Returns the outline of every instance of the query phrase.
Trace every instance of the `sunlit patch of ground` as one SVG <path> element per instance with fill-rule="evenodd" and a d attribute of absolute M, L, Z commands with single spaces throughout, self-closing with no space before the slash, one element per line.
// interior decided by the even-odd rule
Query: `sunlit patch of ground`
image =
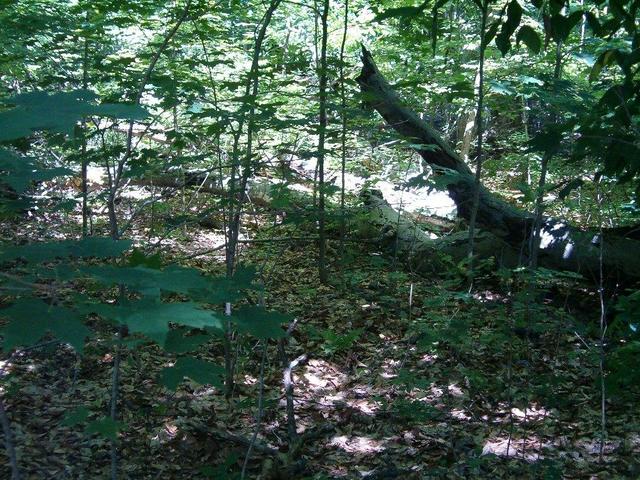
<path fill-rule="evenodd" d="M 524 409 L 513 407 L 509 408 L 508 404 L 502 403 L 496 411 L 497 415 L 495 419 L 498 423 L 510 422 L 512 421 L 517 424 L 524 423 L 540 422 L 552 416 L 551 412 L 544 407 L 535 403 Z"/>
<path fill-rule="evenodd" d="M 336 390 L 346 382 L 347 378 L 345 374 L 341 372 L 339 368 L 326 361 L 318 359 L 311 359 L 300 374 L 300 383 L 314 392 L 318 393 L 327 391 Z"/>
<path fill-rule="evenodd" d="M 157 433 L 151 438 L 150 443 L 151 448 L 159 448 L 163 445 L 175 439 L 179 431 L 178 426 L 172 423 L 168 422 L 158 429 Z"/>
<path fill-rule="evenodd" d="M 501 457 L 510 457 L 519 458 L 531 462 L 537 461 L 543 458 L 542 453 L 543 449 L 549 447 L 549 444 L 544 442 L 534 435 L 524 438 L 513 436 L 507 436 L 493 437 L 486 440 L 482 449 L 482 455 L 487 455 L 492 454 Z"/>
<path fill-rule="evenodd" d="M 348 453 L 359 455 L 372 455 L 384 451 L 385 447 L 383 441 L 364 436 L 355 436 L 339 435 L 334 437 L 329 441 L 329 445 L 337 447 Z"/>
<path fill-rule="evenodd" d="M 382 370 L 380 374 L 384 379 L 390 379 L 395 378 L 398 374 L 398 369 L 402 362 L 396 359 L 385 359 L 382 366 Z"/>

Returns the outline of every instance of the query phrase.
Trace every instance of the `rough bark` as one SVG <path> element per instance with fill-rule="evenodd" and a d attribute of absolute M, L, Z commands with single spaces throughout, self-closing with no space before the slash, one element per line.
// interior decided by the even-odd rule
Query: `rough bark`
<path fill-rule="evenodd" d="M 373 108 L 402 136 L 410 140 L 423 162 L 444 178 L 449 194 L 456 204 L 459 216 L 469 221 L 474 193 L 474 178 L 471 170 L 439 134 L 402 103 L 401 99 L 379 71 L 370 53 L 363 48 L 362 60 L 364 65 L 357 79 L 367 103 Z M 596 276 L 599 269 L 599 252 L 600 236 L 598 232 L 580 230 L 561 220 L 548 217 L 543 219 L 541 231 L 541 241 L 538 253 L 541 266 L 578 272 L 588 276 Z M 477 221 L 479 226 L 511 246 L 516 251 L 524 251 L 523 263 L 528 255 L 526 248 L 535 219 L 534 214 L 516 208 L 481 186 Z M 603 265 L 608 274 L 634 278 L 640 278 L 640 241 L 605 233 Z"/>

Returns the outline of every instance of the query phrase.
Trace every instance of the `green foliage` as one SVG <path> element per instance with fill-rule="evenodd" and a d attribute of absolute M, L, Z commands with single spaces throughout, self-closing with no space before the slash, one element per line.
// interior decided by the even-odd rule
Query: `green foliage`
<path fill-rule="evenodd" d="M 56 242 L 36 243 L 20 246 L 2 246 L 0 253 L 0 261 L 5 262 L 17 259 L 30 263 L 37 263 L 52 262 L 61 259 L 70 258 L 99 258 L 104 259 L 118 256 L 130 248 L 133 243 L 129 240 L 113 240 L 109 238 L 99 237 L 90 237 L 78 241 L 72 240 L 68 240 Z"/>
<path fill-rule="evenodd" d="M 121 422 L 115 421 L 109 417 L 102 417 L 87 424 L 85 431 L 88 434 L 96 434 L 101 437 L 113 441 L 117 441 L 119 432 L 123 430 L 126 425 Z"/>
<path fill-rule="evenodd" d="M 510 38 L 513 34 L 519 25 L 521 20 L 523 11 L 522 8 L 517 0 L 513 0 L 508 4 L 506 21 L 502 25 L 500 32 L 495 39 L 496 44 L 502 54 L 504 55 L 509 51 L 511 46 L 510 42 Z"/>
<path fill-rule="evenodd" d="M 436 408 L 422 401 L 416 400 L 399 399 L 394 401 L 391 407 L 391 413 L 396 417 L 404 421 L 414 424 L 421 424 L 438 420 L 442 418 L 442 412 Z"/>
<path fill-rule="evenodd" d="M 339 333 L 335 332 L 331 329 L 319 329 L 314 327 L 310 327 L 310 333 L 317 338 L 322 340 L 321 348 L 328 354 L 332 355 L 350 350 L 364 332 L 364 328 L 357 328 L 345 333 Z"/>
<path fill-rule="evenodd" d="M 63 425 L 68 426 L 74 426 L 85 422 L 89 417 L 90 411 L 87 407 L 82 406 L 76 408 L 73 410 L 66 413 L 62 422 Z"/>
<path fill-rule="evenodd" d="M 527 25 L 523 25 L 518 31 L 516 38 L 517 43 L 523 42 L 532 52 L 536 54 L 539 53 L 542 47 L 542 43 L 538 34 L 533 28 Z"/>
<path fill-rule="evenodd" d="M 281 338 L 285 336 L 285 332 L 282 328 L 282 323 L 290 323 L 293 319 L 293 317 L 273 311 L 268 311 L 262 307 L 252 306 L 243 306 L 236 310 L 231 318 L 233 323 L 240 332 L 247 333 L 257 338 Z"/>
<path fill-rule="evenodd" d="M 30 298 L 22 298 L 17 301 L 7 308 L 0 310 L 0 316 L 8 318 L 9 322 L 2 330 L 4 352 L 9 351 L 18 346 L 33 346 L 49 332 L 60 340 L 71 344 L 78 352 L 82 354 L 85 338 L 90 335 L 90 330 L 84 325 L 80 315 L 76 312 L 65 307 L 48 305 L 41 300 Z"/>
<path fill-rule="evenodd" d="M 188 329 L 180 328 L 173 328 L 167 333 L 165 342 L 163 347 L 165 351 L 177 354 L 181 354 L 193 351 L 212 339 L 209 335 L 194 333 L 190 332 Z"/>
<path fill-rule="evenodd" d="M 376 15 L 375 20 L 381 22 L 387 19 L 392 18 L 397 18 L 410 19 L 418 16 L 422 14 L 429 5 L 431 1 L 427 0 L 418 6 L 411 6 L 392 8 L 387 9 L 380 13 Z"/>
<path fill-rule="evenodd" d="M 210 362 L 193 357 L 179 357 L 173 366 L 164 369 L 161 374 L 161 381 L 164 386 L 171 390 L 176 390 L 178 386 L 183 380 L 186 377 L 200 384 L 211 384 L 219 388 L 223 387 L 221 378 L 224 373 L 224 368 Z"/>
<path fill-rule="evenodd" d="M 12 140 L 30 135 L 37 130 L 47 130 L 57 133 L 64 133 L 71 134 L 76 123 L 80 121 L 83 117 L 92 115 L 131 119 L 145 119 L 149 114 L 140 106 L 104 104 L 98 105 L 93 104 L 98 98 L 95 93 L 85 90 L 49 94 L 45 92 L 33 92 L 21 94 L 4 100 L 3 105 L 12 107 L 0 113 L 0 141 Z"/>
<path fill-rule="evenodd" d="M 33 183 L 50 180 L 59 177 L 73 175 L 73 171 L 67 168 L 61 167 L 49 168 L 43 169 L 38 166 L 34 159 L 27 157 L 21 157 L 8 150 L 0 149 L 0 171 L 4 172 L 4 178 L 0 181 L 10 187 L 18 194 L 24 193 Z"/>
<path fill-rule="evenodd" d="M 155 185 L 141 190 L 145 198 L 121 196 L 126 185 L 174 174 L 187 180 L 191 171 L 206 172 L 215 188 L 238 188 L 243 167 L 272 181 L 264 189 L 290 226 L 285 235 L 314 232 L 317 209 L 295 184 L 311 185 L 309 172 L 296 172 L 297 163 L 317 157 L 315 18 L 303 4 L 284 3 L 268 32 L 257 72 L 247 73 L 252 53 L 248 47 L 264 9 L 259 2 L 229 2 L 214 9 L 194 1 L 185 24 L 157 58 L 161 35 L 184 6 L 157 2 L 9 2 L 0 13 L 0 96 L 3 106 L 0 110 L 0 209 L 13 215 L 19 229 L 7 224 L 3 238 L 23 237 L 28 215 L 47 225 L 58 219 L 68 239 L 78 235 L 79 198 L 72 198 L 58 178 L 76 174 L 79 165 L 108 165 L 110 175 L 123 170 L 118 184 L 92 186 L 88 200 L 96 236 L 82 240 L 40 241 L 60 234 L 29 227 L 30 245 L 0 244 L 3 298 L 2 321 L 3 351 L 32 346 L 51 336 L 81 352 L 88 338 L 91 350 L 118 347 L 133 365 L 151 351 L 177 362 L 160 373 L 160 381 L 173 391 L 185 380 L 222 387 L 223 369 L 211 360 L 223 350 L 221 343 L 232 338 L 242 358 L 250 342 L 283 338 L 291 316 L 242 303 L 258 289 L 255 269 L 238 268 L 233 279 L 206 275 L 199 269 L 165 263 L 160 255 L 144 255 L 147 221 L 154 221 L 148 237 L 188 239 L 193 222 L 232 205 L 244 192 L 209 197 L 205 185 L 183 187 L 179 212 L 170 188 Z M 488 93 L 485 99 L 487 182 L 507 198 L 521 192 L 530 204 L 542 193 L 580 224 L 592 223 L 591 179 L 617 190 L 611 206 L 626 205 L 627 220 L 638 216 L 625 182 L 637 182 L 640 172 L 636 2 L 583 2 L 579 8 L 562 0 L 487 2 L 378 0 L 351 3 L 344 61 L 338 60 L 337 34 L 329 36 L 329 79 L 338 80 L 343 67 L 348 78 L 355 77 L 357 44 L 375 42 L 380 65 L 410 107 L 415 107 L 452 143 L 461 142 L 475 104 L 480 8 L 489 5 L 489 25 L 484 40 Z M 402 368 L 391 387 L 410 396 L 431 386 L 436 375 L 453 378 L 476 405 L 543 401 L 546 407 L 569 408 L 569 395 L 559 395 L 585 376 L 583 360 L 599 360 L 579 343 L 570 359 L 553 360 L 553 375 L 525 369 L 538 353 L 536 340 L 557 331 L 560 345 L 567 331 L 573 339 L 575 322 L 545 304 L 544 295 L 583 279 L 543 269 L 492 272 L 494 263 L 477 264 L 481 285 L 504 288 L 497 301 L 484 303 L 466 291 L 468 263 L 446 260 L 433 290 L 422 281 L 410 327 L 393 293 L 375 292 L 381 324 L 391 327 L 413 347 L 434 355 L 425 377 L 418 369 Z M 399 146 L 436 152 L 441 148 L 393 135 L 359 105 L 356 82 L 347 80 L 345 106 L 340 103 L 341 82 L 335 81 L 330 89 L 326 155 L 338 167 L 341 162 L 339 113 L 347 112 L 346 165 L 364 176 L 408 178 L 420 170 L 414 157 L 397 151 Z M 634 292 L 621 298 L 605 342 L 608 396 L 634 395 L 638 381 L 638 297 Z M 375 335 L 365 329 L 325 328 L 308 330 L 326 356 L 347 352 Z M 394 417 L 420 424 L 423 434 L 444 415 L 422 399 L 400 398 L 386 407 Z M 88 424 L 86 432 L 116 441 L 124 426 L 80 408 L 65 415 L 65 426 Z M 136 243 L 100 238 L 110 197 L 118 220 L 130 221 Z M 458 476 L 499 475 L 505 461 L 470 456 L 458 460 Z M 389 258 L 372 254 L 363 270 L 349 267 L 343 276 L 353 290 L 364 289 L 373 271 L 389 268 Z M 470 180 L 443 169 L 426 180 L 422 175 L 409 185 L 445 190 L 453 183 Z M 506 477 L 558 478 L 562 473 L 558 465 L 540 462 Z M 236 478 L 237 456 L 201 472 L 211 478 Z M 548 174 L 551 187 L 536 190 L 542 156 L 553 158 Z M 137 120 L 131 152 L 126 151 L 127 124 L 103 118 Z M 120 103 L 131 99 L 141 87 L 148 109 Z M 325 293 L 311 283 L 296 291 L 320 299 Z M 561 81 L 553 81 L 550 71 L 557 52 L 561 61 Z M 475 366 L 479 357 L 496 368 L 494 376 Z M 152 58 L 158 62 L 145 85 L 139 85 Z M 246 93 L 247 80 L 259 80 L 258 96 Z M 113 340 L 114 327 L 127 325 L 128 337 Z M 338 31 L 340 16 L 335 9 L 329 19 L 331 31 Z M 413 279 L 394 272 L 387 279 L 401 284 Z M 328 197 L 338 192 L 339 180 L 323 188 Z M 232 317 L 222 316 L 222 303 L 234 303 Z M 507 350 L 512 357 L 507 382 L 503 363 Z M 262 226 L 258 204 L 249 210 Z M 67 91 L 85 82 L 91 90 Z M 281 231 L 280 219 L 273 222 L 273 232 Z M 371 332 L 384 327 L 367 322 Z M 513 41 L 528 48 L 513 50 Z M 255 140 L 249 153 L 246 138 Z M 516 384 L 526 376 L 527 388 Z M 568 366 L 576 370 L 555 374 Z"/>

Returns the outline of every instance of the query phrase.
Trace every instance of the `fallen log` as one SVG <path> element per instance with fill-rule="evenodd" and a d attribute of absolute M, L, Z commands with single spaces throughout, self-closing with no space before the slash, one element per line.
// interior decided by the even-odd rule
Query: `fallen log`
<path fill-rule="evenodd" d="M 434 172 L 443 178 L 450 196 L 456 204 L 458 215 L 466 220 L 470 219 L 475 185 L 473 174 L 468 166 L 436 131 L 423 121 L 415 113 L 405 106 L 398 95 L 379 71 L 370 53 L 363 46 L 362 57 L 363 66 L 360 74 L 356 79 L 361 88 L 365 101 L 383 117 L 387 123 L 403 137 L 409 139 L 414 150 L 421 156 L 424 165 L 432 168 Z M 604 241 L 603 247 L 602 264 L 607 275 L 636 279 L 640 277 L 640 241 L 606 232 L 602 237 L 598 231 L 584 231 L 574 227 L 562 220 L 545 216 L 542 223 L 539 251 L 539 264 L 546 267 L 577 272 L 589 277 L 597 278 L 600 270 L 600 242 Z M 483 229 L 510 246 L 515 251 L 524 252 L 523 259 L 526 263 L 528 246 L 535 215 L 515 207 L 481 185 L 477 223 Z"/>
<path fill-rule="evenodd" d="M 451 266 L 450 260 L 456 264 L 467 257 L 468 234 L 463 231 L 433 238 L 425 231 L 425 227 L 412 220 L 409 216 L 393 209 L 378 190 L 364 190 L 361 194 L 366 213 L 366 221 L 358 227 L 358 235 L 374 240 L 380 247 L 404 262 L 412 271 L 424 275 L 440 272 Z M 518 265 L 518 255 L 507 243 L 488 232 L 480 232 L 476 238 L 476 253 L 482 258 L 494 257 L 498 265 L 512 267 Z M 430 230 L 428 224 L 426 230 Z"/>

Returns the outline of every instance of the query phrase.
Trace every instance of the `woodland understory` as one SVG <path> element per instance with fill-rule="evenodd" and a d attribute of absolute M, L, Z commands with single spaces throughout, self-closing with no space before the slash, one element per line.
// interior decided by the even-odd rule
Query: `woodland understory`
<path fill-rule="evenodd" d="M 608 403 L 608 435 L 601 460 L 599 456 L 600 405 L 594 352 L 580 323 L 598 311 L 594 290 L 573 277 L 543 279 L 544 302 L 535 306 L 535 330 L 520 329 L 518 302 L 512 298 L 519 286 L 486 270 L 480 274 L 473 295 L 465 291 L 466 276 L 453 272 L 427 279 L 406 270 L 399 261 L 364 242 L 339 259 L 337 240 L 328 246 L 333 281 L 329 286 L 319 286 L 314 241 L 274 242 L 256 227 L 271 223 L 271 216 L 259 216 L 247 233 L 257 241 L 241 250 L 242 263 L 257 266 L 264 283 L 264 298 L 252 294 L 248 301 L 263 302 L 296 318 L 297 324 L 286 349 L 289 360 L 303 356 L 293 373 L 295 415 L 300 436 L 310 434 L 288 465 L 288 437 L 282 361 L 275 343 L 268 345 L 264 370 L 264 394 L 261 427 L 250 463 L 250 478 L 634 478 L 638 473 L 637 401 L 633 398 Z M 220 389 L 189 382 L 172 393 L 155 380 L 174 357 L 149 344 L 122 353 L 119 418 L 126 426 L 119 437 L 121 478 L 230 478 L 242 463 L 255 429 L 255 403 L 259 396 L 262 354 L 260 342 L 244 340 L 234 395 L 228 402 Z M 55 344 L 17 354 L 11 364 L 10 396 L 6 401 L 25 478 L 103 478 L 109 476 L 109 438 L 91 438 L 78 426 L 65 426 L 65 416 L 82 404 L 94 412 L 107 411 L 113 370 L 112 325 L 92 319 L 95 335 L 85 346 L 81 358 L 70 348 Z M 223 237 L 199 227 L 184 229 L 162 252 L 164 258 L 187 259 Z M 68 219 L 47 216 L 18 231 L 18 238 L 64 234 Z M 224 257 L 213 252 L 180 262 L 216 276 L 224 271 Z M 221 346 L 203 345 L 194 352 L 204 359 L 221 364 L 225 355 Z M 305 238 L 313 233 L 304 227 L 282 227 L 277 237 Z M 434 349 L 428 336 L 434 334 L 442 338 Z"/>
<path fill-rule="evenodd" d="M 424 0 L 208 1 L 33 0 L 0 3 L 0 442 L 0 479 L 292 479 L 640 479 L 640 39 L 639 0 Z"/>

